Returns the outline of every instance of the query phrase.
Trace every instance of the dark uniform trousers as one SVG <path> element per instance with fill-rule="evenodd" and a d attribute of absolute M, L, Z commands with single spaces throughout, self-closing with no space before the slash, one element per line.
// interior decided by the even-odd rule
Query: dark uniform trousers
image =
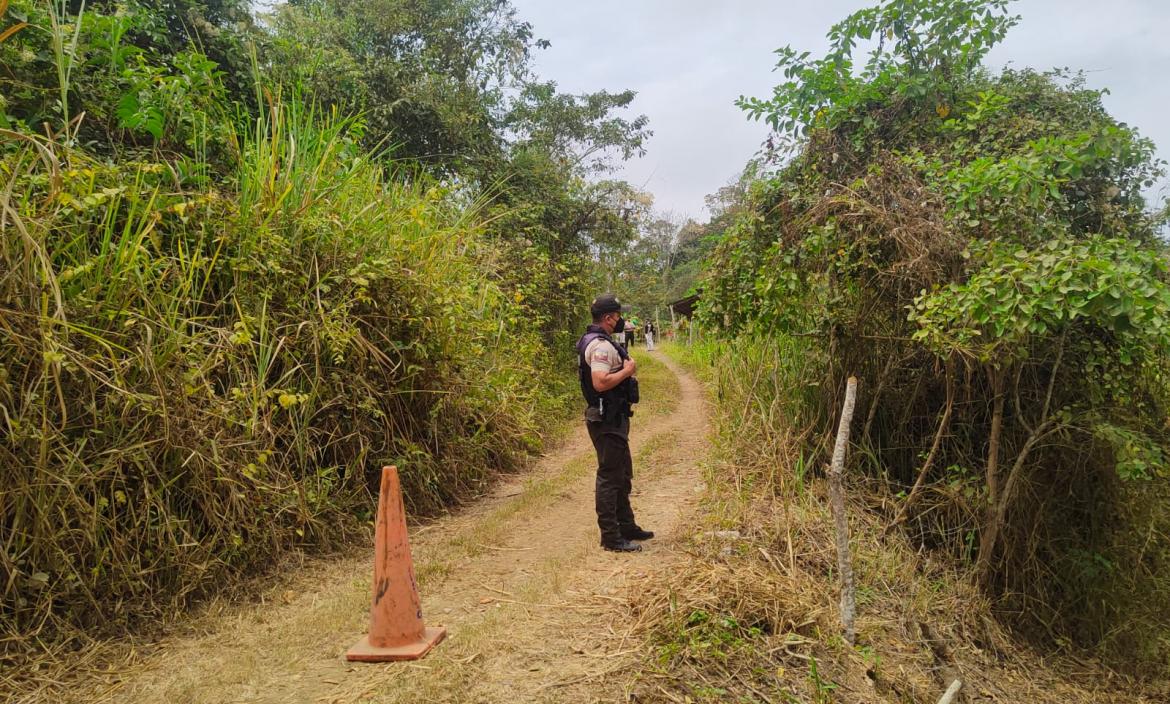
<path fill-rule="evenodd" d="M 588 430 L 598 457 L 595 494 L 595 504 L 602 545 L 615 545 L 622 537 L 622 533 L 635 529 L 635 519 L 629 500 L 632 484 L 632 459 L 629 446 L 630 419 L 626 416 L 619 425 L 605 422 L 587 421 Z"/>

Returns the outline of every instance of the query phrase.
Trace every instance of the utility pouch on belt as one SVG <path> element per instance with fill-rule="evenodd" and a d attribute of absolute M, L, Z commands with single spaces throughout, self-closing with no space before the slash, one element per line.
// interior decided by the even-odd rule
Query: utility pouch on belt
<path fill-rule="evenodd" d="M 601 407 L 602 413 L 602 421 L 606 424 L 620 426 L 625 418 L 633 413 L 627 404 L 614 402 L 603 402 Z"/>
<path fill-rule="evenodd" d="M 632 405 L 638 401 L 638 381 L 631 376 L 613 389 L 603 395 L 604 402 L 602 406 L 604 422 L 616 425 L 621 425 L 625 419 L 634 415 Z"/>

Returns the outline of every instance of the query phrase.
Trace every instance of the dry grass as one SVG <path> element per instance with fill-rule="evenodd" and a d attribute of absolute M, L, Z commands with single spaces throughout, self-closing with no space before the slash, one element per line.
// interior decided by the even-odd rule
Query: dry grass
<path fill-rule="evenodd" d="M 702 514 L 686 546 L 687 557 L 665 582 L 649 579 L 631 587 L 630 614 L 647 646 L 642 664 L 629 675 L 626 687 L 633 701 L 854 702 L 936 702 L 954 679 L 962 680 L 965 701 L 1032 702 L 1156 702 L 1170 697 L 1167 681 L 1138 682 L 1084 657 L 1038 653 L 1021 644 L 992 615 L 992 605 L 975 584 L 970 573 L 920 550 L 899 531 L 885 537 L 885 517 L 869 507 L 881 504 L 880 488 L 852 486 L 851 535 L 858 594 L 858 644 L 850 648 L 841 636 L 832 529 L 823 483 L 803 466 L 795 437 L 778 424 L 769 447 L 788 447 L 766 461 L 749 447 L 744 462 L 733 458 L 734 445 L 724 444 L 724 457 L 709 468 Z M 729 413 L 724 407 L 718 421 L 726 441 Z M 735 394 L 727 394 L 722 405 L 739 408 Z"/>
<path fill-rule="evenodd" d="M 902 537 L 880 538 L 883 525 L 857 501 L 852 504 L 854 557 L 858 587 L 858 645 L 846 646 L 837 614 L 837 588 L 830 516 L 819 484 L 802 497 L 775 497 L 763 492 L 731 497 L 715 482 L 709 492 L 706 518 L 690 540 L 689 559 L 668 584 L 636 584 L 631 617 L 645 625 L 640 634 L 650 644 L 643 669 L 628 685 L 638 701 L 935 702 L 953 679 L 961 679 L 970 701 L 1051 702 L 1106 702 L 1161 701 L 1170 693 L 1165 684 L 1140 684 L 1097 663 L 1074 657 L 1042 656 L 1018 644 L 991 616 L 990 604 L 968 578 L 918 552 Z M 731 529 L 738 535 L 720 536 Z"/>
<path fill-rule="evenodd" d="M 535 330 L 527 329 L 476 221 L 476 204 L 457 203 L 421 178 L 403 179 L 359 151 L 356 122 L 277 102 L 239 141 L 238 163 L 223 187 L 175 182 L 168 163 L 109 163 L 68 144 L 30 135 L 5 148 L 0 165 L 0 464 L 0 686 L 0 699 L 36 685 L 57 662 L 87 667 L 99 640 L 156 629 L 252 575 L 280 569 L 282 555 L 332 552 L 363 533 L 370 509 L 368 487 L 382 464 L 400 465 L 406 502 L 413 513 L 433 512 L 484 491 L 498 471 L 520 467 L 541 444 L 541 429 L 559 418 L 568 375 L 542 374 L 553 362 Z"/>
<path fill-rule="evenodd" d="M 186 624 L 182 635 L 134 648 L 109 647 L 116 670 L 89 672 L 86 684 L 25 699 L 38 700 L 155 702 L 286 701 L 336 702 L 399 701 L 503 701 L 518 687 L 532 695 L 523 701 L 587 701 L 576 695 L 591 675 L 629 665 L 636 641 L 607 649 L 610 614 L 625 615 L 615 590 L 646 563 L 669 553 L 656 544 L 640 557 L 614 556 L 597 548 L 592 505 L 592 449 L 584 432 L 576 432 L 569 442 L 541 460 L 529 477 L 511 477 L 484 503 L 412 531 L 412 542 L 428 623 L 448 625 L 450 638 L 423 662 L 397 667 L 354 667 L 341 660 L 341 653 L 364 629 L 369 596 L 368 553 L 346 561 L 315 563 L 260 592 L 257 605 L 231 605 L 203 614 Z M 638 514 L 666 532 L 677 523 L 698 478 L 689 469 L 704 447 L 703 433 L 684 435 L 675 415 L 654 419 L 648 411 L 633 435 Z M 646 375 L 648 398 L 661 398 L 665 408 L 678 408 L 677 382 Z M 650 361 L 643 366 L 669 372 Z"/>

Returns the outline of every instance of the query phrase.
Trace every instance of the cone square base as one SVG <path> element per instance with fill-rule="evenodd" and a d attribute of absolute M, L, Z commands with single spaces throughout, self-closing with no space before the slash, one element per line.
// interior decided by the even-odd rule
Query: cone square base
<path fill-rule="evenodd" d="M 437 644 L 445 638 L 447 628 L 440 626 L 438 627 L 426 627 L 424 635 L 420 640 L 396 647 L 376 647 L 370 644 L 368 635 L 360 641 L 347 651 L 346 657 L 347 661 L 374 662 L 409 661 L 422 658 Z"/>

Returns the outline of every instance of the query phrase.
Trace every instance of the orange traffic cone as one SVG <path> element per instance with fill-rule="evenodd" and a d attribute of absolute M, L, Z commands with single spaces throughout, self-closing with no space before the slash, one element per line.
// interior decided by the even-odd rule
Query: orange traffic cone
<path fill-rule="evenodd" d="M 447 629 L 440 627 L 426 628 L 423 623 L 421 607 L 407 536 L 404 509 L 397 469 L 392 466 L 383 468 L 375 529 L 375 555 L 373 593 L 369 634 L 347 652 L 347 661 L 380 662 L 420 659 L 445 637 Z"/>

